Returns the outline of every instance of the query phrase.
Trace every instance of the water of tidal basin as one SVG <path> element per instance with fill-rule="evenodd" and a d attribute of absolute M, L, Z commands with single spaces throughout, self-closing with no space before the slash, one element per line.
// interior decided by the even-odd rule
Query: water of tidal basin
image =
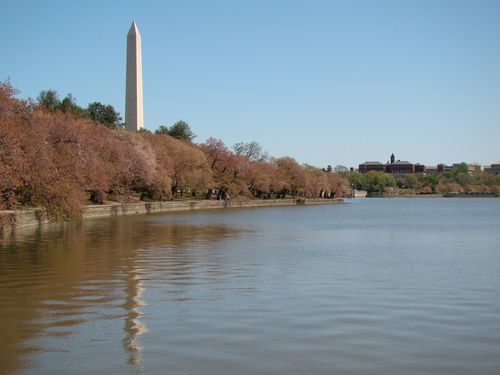
<path fill-rule="evenodd" d="M 23 230 L 0 242 L 0 373 L 73 374 L 420 374 L 500 374 L 500 199 L 364 199 L 338 205 L 205 211 L 193 213 L 94 219 L 74 224 L 50 225 L 38 230 Z"/>

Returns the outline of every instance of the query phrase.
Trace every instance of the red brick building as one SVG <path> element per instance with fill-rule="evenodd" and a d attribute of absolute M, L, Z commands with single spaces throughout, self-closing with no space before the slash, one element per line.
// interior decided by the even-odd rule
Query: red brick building
<path fill-rule="evenodd" d="M 426 174 L 426 167 L 423 165 L 418 163 L 414 165 L 414 173 L 419 174 Z"/>
<path fill-rule="evenodd" d="M 389 174 L 394 175 L 405 175 L 409 174 L 420 173 L 425 174 L 425 166 L 418 163 L 414 164 L 407 161 L 395 160 L 394 154 L 391 154 L 390 158 L 390 162 L 383 164 L 379 162 L 375 161 L 368 161 L 362 164 L 359 164 L 359 172 L 363 174 L 373 170 L 378 171 L 382 171 Z"/>
<path fill-rule="evenodd" d="M 486 173 L 494 175 L 499 175 L 500 173 L 500 164 L 491 164 L 490 167 L 485 167 L 485 169 L 484 169 Z"/>
<path fill-rule="evenodd" d="M 385 165 L 384 171 L 387 173 L 395 175 L 411 174 L 415 173 L 413 164 L 407 161 L 401 161 L 399 160 Z"/>
<path fill-rule="evenodd" d="M 363 174 L 365 174 L 368 172 L 373 170 L 378 171 L 384 171 L 384 166 L 382 163 L 373 161 L 368 161 L 362 164 L 359 164 L 359 172 Z"/>
<path fill-rule="evenodd" d="M 405 161 L 395 160 L 395 158 L 394 154 L 391 154 L 390 159 L 390 163 L 386 163 L 384 166 L 384 172 L 395 175 L 411 174 L 414 173 L 414 166 L 412 163 Z"/>

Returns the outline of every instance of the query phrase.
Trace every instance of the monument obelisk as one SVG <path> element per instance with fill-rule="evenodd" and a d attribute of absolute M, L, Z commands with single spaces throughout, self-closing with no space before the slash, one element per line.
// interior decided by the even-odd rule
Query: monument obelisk
<path fill-rule="evenodd" d="M 143 108 L 142 66 L 141 36 L 135 22 L 133 22 L 127 36 L 127 52 L 126 75 L 126 92 L 125 115 L 125 124 L 126 130 L 136 132 L 144 127 Z"/>

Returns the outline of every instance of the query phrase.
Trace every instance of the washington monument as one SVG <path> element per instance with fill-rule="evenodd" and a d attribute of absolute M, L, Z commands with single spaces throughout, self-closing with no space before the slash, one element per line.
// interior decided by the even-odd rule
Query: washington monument
<path fill-rule="evenodd" d="M 127 52 L 126 75 L 126 92 L 125 115 L 125 126 L 128 131 L 136 132 L 144 127 L 143 110 L 143 97 L 142 74 L 142 61 L 141 40 L 141 36 L 135 22 L 133 22 L 127 36 Z"/>

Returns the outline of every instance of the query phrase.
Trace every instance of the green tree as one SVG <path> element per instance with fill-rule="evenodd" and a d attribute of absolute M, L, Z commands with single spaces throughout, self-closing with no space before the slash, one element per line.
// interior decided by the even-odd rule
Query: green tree
<path fill-rule="evenodd" d="M 366 175 L 367 184 L 367 188 L 368 192 L 373 193 L 384 193 L 386 188 L 395 186 L 396 182 L 395 178 L 391 175 L 384 172 L 378 171 L 369 171 Z"/>
<path fill-rule="evenodd" d="M 403 187 L 410 189 L 414 189 L 416 188 L 418 184 L 418 180 L 416 176 L 412 174 L 406 176 L 402 179 L 403 181 Z"/>
<path fill-rule="evenodd" d="M 420 186 L 420 192 L 435 193 L 436 191 L 436 187 L 439 183 L 439 177 L 436 175 L 428 175 L 426 176 L 422 175 L 418 175 L 417 177 L 419 188 Z"/>
<path fill-rule="evenodd" d="M 60 108 L 61 102 L 58 96 L 57 91 L 53 90 L 42 90 L 37 98 L 37 101 L 39 105 L 40 106 L 52 112 L 53 112 L 59 108 Z"/>
<path fill-rule="evenodd" d="M 94 121 L 101 123 L 103 125 L 112 129 L 116 129 L 117 127 L 121 127 L 121 118 L 119 113 L 110 105 L 105 105 L 101 103 L 97 102 L 93 102 L 88 105 L 86 112 L 88 117 Z"/>
<path fill-rule="evenodd" d="M 161 134 L 170 135 L 169 132 L 169 128 L 168 126 L 160 125 L 158 129 L 154 132 L 157 134 Z"/>
<path fill-rule="evenodd" d="M 458 183 L 463 186 L 470 183 L 472 179 L 470 175 L 468 173 L 460 172 L 461 173 L 457 173 L 454 177 L 454 180 Z"/>
<path fill-rule="evenodd" d="M 76 100 L 70 92 L 61 102 L 59 106 L 60 110 L 65 113 L 69 112 L 74 114 L 80 117 L 87 117 L 87 114 L 85 110 L 81 107 L 76 104 Z"/>
<path fill-rule="evenodd" d="M 450 178 L 454 179 L 456 176 L 462 173 L 468 174 L 468 165 L 465 163 L 461 163 L 461 164 L 451 169 L 447 176 Z"/>
<path fill-rule="evenodd" d="M 435 175 L 431 175 L 427 176 L 424 176 L 424 180 L 430 185 L 434 188 L 434 187 L 438 185 L 439 181 L 439 177 Z"/>
<path fill-rule="evenodd" d="M 368 185 L 367 182 L 365 175 L 362 174 L 358 172 L 353 172 L 355 173 L 348 174 L 347 176 L 352 187 L 358 190 L 367 190 Z"/>
<path fill-rule="evenodd" d="M 177 139 L 186 141 L 191 142 L 196 136 L 192 131 L 189 126 L 187 122 L 180 120 L 169 127 L 162 125 L 154 132 L 157 134 L 166 134 L 172 137 Z"/>

